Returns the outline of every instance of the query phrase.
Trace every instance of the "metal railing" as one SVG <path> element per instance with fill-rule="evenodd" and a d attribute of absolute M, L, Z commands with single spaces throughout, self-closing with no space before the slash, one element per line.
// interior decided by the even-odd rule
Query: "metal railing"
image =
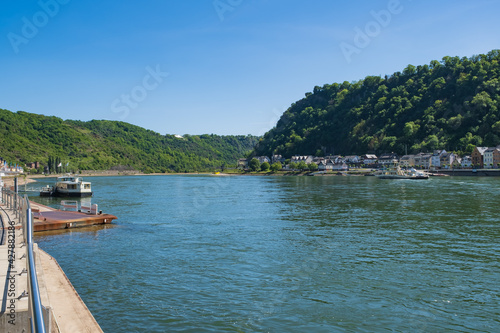
<path fill-rule="evenodd" d="M 45 327 L 43 311 L 35 265 L 35 257 L 33 251 L 34 242 L 33 241 L 33 217 L 29 201 L 27 195 L 23 198 L 18 194 L 11 190 L 2 187 L 2 202 L 9 208 L 13 209 L 16 216 L 22 226 L 23 232 L 23 240 L 27 247 L 27 257 L 28 291 L 29 306 L 28 307 L 30 320 L 31 332 L 36 333 L 46 333 Z"/>

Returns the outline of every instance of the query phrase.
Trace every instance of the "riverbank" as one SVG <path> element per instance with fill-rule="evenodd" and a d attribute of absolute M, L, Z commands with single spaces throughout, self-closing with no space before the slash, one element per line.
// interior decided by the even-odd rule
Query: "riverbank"
<path fill-rule="evenodd" d="M 370 176 L 374 173 L 373 169 L 357 169 L 345 171 L 281 171 L 252 172 L 235 169 L 226 170 L 223 172 L 201 172 L 179 173 L 145 173 L 135 170 L 127 170 L 123 171 L 117 170 L 85 170 L 78 174 L 84 177 L 119 176 L 157 176 L 180 175 L 202 175 L 225 176 Z M 449 170 L 426 171 L 426 172 L 444 174 L 451 176 L 482 177 L 500 177 L 500 169 L 479 169 L 475 170 L 469 169 L 455 169 Z M 22 186 L 26 184 L 34 183 L 38 179 L 59 177 L 65 174 L 60 174 L 42 175 L 36 174 L 34 175 L 21 175 L 17 176 L 18 180 L 18 186 Z M 14 176 L 3 177 L 4 186 L 14 186 Z"/>
<path fill-rule="evenodd" d="M 30 175 L 25 176 L 21 175 L 22 176 L 17 176 L 18 180 L 18 186 L 24 186 L 24 185 L 36 182 L 35 177 L 29 176 Z M 5 187 L 10 187 L 14 186 L 14 180 L 15 176 L 3 176 L 2 179 Z"/>

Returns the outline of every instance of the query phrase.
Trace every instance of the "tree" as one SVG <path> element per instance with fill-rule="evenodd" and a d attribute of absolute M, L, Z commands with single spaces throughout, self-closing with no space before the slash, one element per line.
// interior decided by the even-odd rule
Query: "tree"
<path fill-rule="evenodd" d="M 262 163 L 260 167 L 261 171 L 262 171 L 266 172 L 270 170 L 270 164 L 267 162 L 263 162 L 265 163 Z"/>
<path fill-rule="evenodd" d="M 308 166 L 309 170 L 314 171 L 318 169 L 318 165 L 314 163 L 309 163 Z"/>
<path fill-rule="evenodd" d="M 368 151 L 405 153 L 405 147 L 410 148 L 412 153 L 433 148 L 465 148 L 468 144 L 482 141 L 486 145 L 495 145 L 500 139 L 492 136 L 486 137 L 489 131 L 500 137 L 500 84 L 498 76 L 500 72 L 500 51 L 493 51 L 487 54 L 469 58 L 445 57 L 442 63 L 434 60 L 428 65 L 415 66 L 409 65 L 403 70 L 385 78 L 369 77 L 357 82 L 335 83 L 316 88 L 303 99 L 294 103 L 284 113 L 275 127 L 268 132 L 258 144 L 254 153 L 259 155 L 280 154 L 284 156 L 303 155 L 314 153 L 321 157 L 321 151 L 325 154 L 363 154 Z M 478 136 L 473 141 L 468 138 L 462 140 L 468 132 L 472 137 Z"/>
<path fill-rule="evenodd" d="M 297 166 L 297 168 L 301 170 L 305 170 L 308 169 L 308 164 L 307 166 L 306 162 L 302 161 L 300 161 Z"/>
<path fill-rule="evenodd" d="M 251 171 L 259 171 L 261 166 L 261 165 L 258 159 L 254 158 L 253 157 L 249 163 L 249 167 Z"/>
<path fill-rule="evenodd" d="M 275 172 L 281 170 L 282 168 L 282 164 L 280 162 L 276 162 L 271 165 L 271 171 Z"/>

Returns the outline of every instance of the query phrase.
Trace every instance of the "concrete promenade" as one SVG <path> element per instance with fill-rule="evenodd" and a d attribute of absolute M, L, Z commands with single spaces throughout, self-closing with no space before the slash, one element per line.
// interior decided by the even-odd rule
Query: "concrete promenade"
<path fill-rule="evenodd" d="M 8 209 L 4 204 L 0 204 L 0 216 L 4 226 L 0 230 L 0 332 L 4 333 L 30 332 L 27 290 L 28 292 L 27 263 L 27 247 L 24 243 L 23 230 L 14 210 Z M 102 332 L 98 324 L 54 258 L 38 248 L 35 243 L 34 249 L 35 263 L 41 301 L 44 308 L 45 332 L 57 333 Z"/>

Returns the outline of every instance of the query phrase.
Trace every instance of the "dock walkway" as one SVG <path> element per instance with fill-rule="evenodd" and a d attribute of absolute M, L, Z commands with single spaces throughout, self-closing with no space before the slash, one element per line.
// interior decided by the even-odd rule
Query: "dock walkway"
<path fill-rule="evenodd" d="M 89 226 L 94 225 L 108 224 L 118 217 L 110 214 L 93 214 L 75 211 L 62 211 L 30 201 L 30 204 L 32 208 L 34 219 L 34 232 L 65 229 Z"/>

